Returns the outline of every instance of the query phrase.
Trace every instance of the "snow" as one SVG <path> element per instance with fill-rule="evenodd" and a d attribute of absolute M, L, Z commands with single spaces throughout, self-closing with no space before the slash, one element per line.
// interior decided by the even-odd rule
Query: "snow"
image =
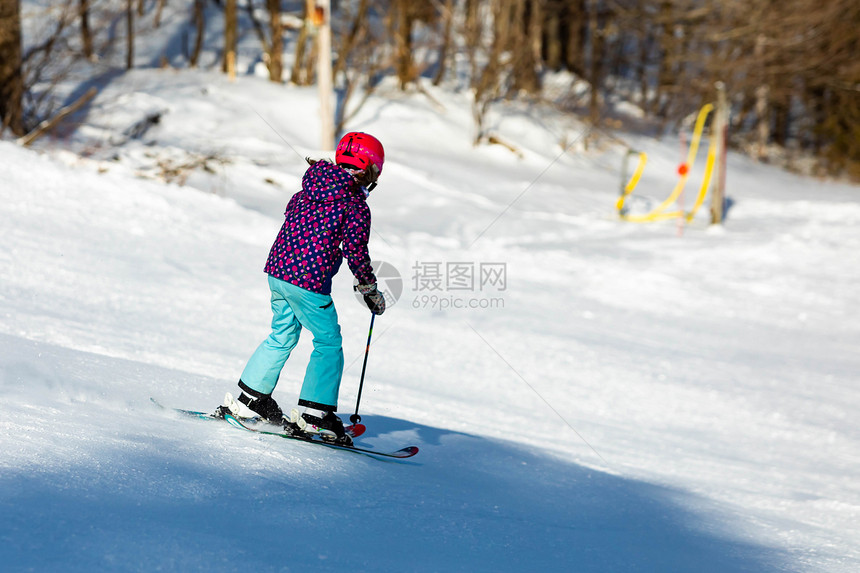
<path fill-rule="evenodd" d="M 388 152 L 383 177 L 369 200 L 373 211 L 372 256 L 396 266 L 404 281 L 402 298 L 376 321 L 362 403 L 368 433 L 361 443 L 381 450 L 417 444 L 422 451 L 408 462 L 391 463 L 252 434 L 159 411 L 149 400 L 191 409 L 213 410 L 269 327 L 268 291 L 261 268 L 308 157 L 330 156 L 317 148 L 316 92 L 242 75 L 234 84 L 214 72 L 148 69 L 117 76 L 104 86 L 81 128 L 31 151 L 0 141 L 0 397 L 6 414 L 0 424 L 0 561 L 5 571 L 174 570 L 345 571 L 855 571 L 860 569 L 860 387 L 860 302 L 860 196 L 855 186 L 797 177 L 731 154 L 728 179 L 732 205 L 725 227 L 711 228 L 704 212 L 680 234 L 676 221 L 644 225 L 619 222 L 614 213 L 624 149 L 563 150 L 585 127 L 533 107 L 497 108 L 492 129 L 519 147 L 523 158 L 500 146 L 473 148 L 468 98 L 427 86 L 434 98 L 379 89 L 348 127 L 378 134 Z M 333 288 L 345 339 L 346 364 L 340 408 L 347 415 L 355 402 L 370 316 L 351 293 L 351 277 L 344 270 Z M 650 153 L 636 209 L 663 201 L 674 185 L 680 144 L 623 133 L 633 147 Z M 288 363 L 274 397 L 286 408 L 295 403 L 311 344 L 306 335 Z M 433 270 L 450 267 L 476 273 L 473 287 L 426 289 Z M 163 168 L 202 159 L 208 167 L 165 184 Z M 163 116 L 137 140 L 122 133 L 153 111 Z M 504 269 L 505 284 L 479 281 L 482 269 Z M 689 188 L 701 180 L 704 145 Z"/>

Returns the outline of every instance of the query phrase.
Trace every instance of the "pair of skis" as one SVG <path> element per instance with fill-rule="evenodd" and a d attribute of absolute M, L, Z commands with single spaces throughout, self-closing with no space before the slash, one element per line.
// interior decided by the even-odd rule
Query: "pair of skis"
<path fill-rule="evenodd" d="M 211 413 L 175 408 L 170 408 L 178 413 L 188 416 L 206 420 L 224 420 L 234 427 L 259 434 L 279 437 L 319 445 L 333 449 L 349 451 L 373 457 L 401 459 L 409 458 L 417 454 L 419 450 L 417 446 L 410 446 L 391 452 L 382 452 L 353 445 L 338 444 L 326 441 L 316 435 L 304 434 L 293 434 L 282 431 L 273 431 L 263 429 L 257 426 L 275 427 L 267 424 L 258 418 L 240 419 L 228 414 L 223 417 Z M 344 428 L 350 437 L 355 438 L 363 434 L 367 428 L 362 424 L 357 423 Z M 166 408 L 152 397 L 151 402 L 162 408 Z"/>

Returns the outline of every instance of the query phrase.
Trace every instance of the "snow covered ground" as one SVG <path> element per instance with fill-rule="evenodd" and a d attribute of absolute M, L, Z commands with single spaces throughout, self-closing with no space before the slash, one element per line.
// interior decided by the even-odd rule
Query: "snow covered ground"
<path fill-rule="evenodd" d="M 384 449 L 416 443 L 422 451 L 406 463 L 388 463 L 178 417 L 152 407 L 150 397 L 178 407 L 209 410 L 234 386 L 247 358 L 266 333 L 270 316 L 263 263 L 309 156 L 318 157 L 316 93 L 247 76 L 234 83 L 215 73 L 140 70 L 107 80 L 81 128 L 32 152 L 0 141 L 0 429 L 0 562 L 4 571 L 173 571 L 242 569 L 265 571 L 786 571 L 851 572 L 860 570 L 860 302 L 860 188 L 796 177 L 731 155 L 728 182 L 732 205 L 725 227 L 709 230 L 704 213 L 680 235 L 675 221 L 642 226 L 616 220 L 621 150 L 562 152 L 559 141 L 575 141 L 584 128 L 535 109 L 510 109 L 493 117 L 496 130 L 522 148 L 522 159 L 500 146 L 472 148 L 470 110 L 464 96 L 433 91 L 434 98 L 380 91 L 348 126 L 380 136 L 388 156 L 380 186 L 369 198 L 373 214 L 372 257 L 395 266 L 404 281 L 400 300 L 376 321 L 362 406 L 367 446 Z M 339 408 L 347 415 L 354 406 L 370 314 L 353 297 L 348 271 L 336 278 L 334 294 L 343 327 L 347 365 Z M 633 207 L 663 200 L 674 184 L 679 143 L 621 134 L 651 158 Z M 274 395 L 284 407 L 294 404 L 311 345 L 305 336 L 290 361 Z M 207 165 L 168 185 L 159 179 L 170 167 L 197 161 Z M 161 119 L 139 138 L 128 138 L 129 127 L 155 111 Z"/>

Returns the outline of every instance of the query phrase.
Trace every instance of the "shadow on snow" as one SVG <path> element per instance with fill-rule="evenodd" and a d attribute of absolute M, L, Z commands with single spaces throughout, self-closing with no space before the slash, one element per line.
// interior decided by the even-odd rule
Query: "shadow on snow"
<path fill-rule="evenodd" d="M 167 420 L 175 428 L 171 439 L 149 435 L 143 451 L 113 451 L 61 471 L 13 470 L 0 477 L 1 534 L 4 568 L 77 571 L 108 568 L 115 571 L 188 570 L 230 570 L 240 565 L 257 571 L 442 571 L 783 571 L 786 558 L 774 550 L 744 543 L 700 524 L 711 519 L 681 508 L 687 493 L 613 476 L 528 451 L 522 447 L 397 420 L 368 417 L 367 423 L 384 431 L 367 439 L 369 443 L 412 434 L 423 448 L 412 464 L 392 464 L 269 437 L 256 437 L 225 426 L 208 425 L 237 449 L 229 455 L 259 457 L 261 448 L 285 454 L 260 467 L 249 467 L 243 459 L 237 468 L 175 449 L 185 430 L 206 424 L 193 420 Z"/>
<path fill-rule="evenodd" d="M 725 531 L 728 520 L 691 507 L 720 509 L 685 492 L 596 471 L 519 444 L 483 438 L 384 416 L 364 416 L 369 430 L 360 443 L 379 449 L 416 444 L 422 451 L 407 463 L 390 463 L 268 436 L 258 436 L 220 424 L 192 419 L 157 410 L 141 392 L 190 393 L 211 393 L 211 384 L 194 375 L 0 335 L 10 353 L 0 353 L 0 396 L 9 408 L 0 442 L 8 453 L 0 478 L 0 558 L 5 570 L 217 571 L 241 568 L 257 571 L 623 571 L 770 572 L 789 567 L 789 556 L 774 549 L 745 542 Z M 120 400 L 104 397 L 114 388 Z"/>

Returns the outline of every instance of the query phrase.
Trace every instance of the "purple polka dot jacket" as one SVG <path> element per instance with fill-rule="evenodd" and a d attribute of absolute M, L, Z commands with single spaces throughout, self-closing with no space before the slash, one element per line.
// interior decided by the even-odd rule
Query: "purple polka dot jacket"
<path fill-rule="evenodd" d="M 332 279 L 339 269 L 343 258 L 347 259 L 348 266 L 360 284 L 371 284 L 377 282 L 370 263 L 367 244 L 370 232 L 371 214 L 363 192 L 349 172 L 327 161 L 318 161 L 309 167 L 303 177 L 302 190 L 293 195 L 286 208 L 284 223 L 270 251 L 265 270 L 270 275 L 316 293 L 330 294 Z"/>

